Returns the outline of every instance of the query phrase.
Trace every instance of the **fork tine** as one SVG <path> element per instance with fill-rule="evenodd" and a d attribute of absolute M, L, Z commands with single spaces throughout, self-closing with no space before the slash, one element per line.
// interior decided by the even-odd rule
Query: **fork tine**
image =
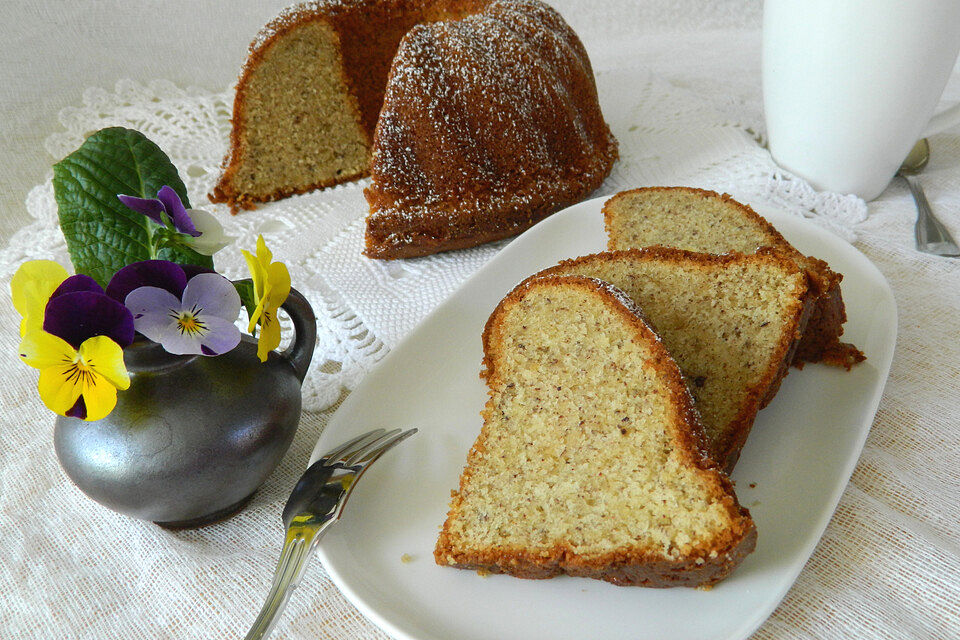
<path fill-rule="evenodd" d="M 326 461 L 337 460 L 341 458 L 348 453 L 352 452 L 356 446 L 363 442 L 369 442 L 371 438 L 376 439 L 380 437 L 386 430 L 379 428 L 360 435 L 340 445 L 334 449 L 324 454 L 321 459 Z"/>
<path fill-rule="evenodd" d="M 385 441 L 393 437 L 401 431 L 400 429 L 393 429 L 382 434 L 376 439 L 365 442 L 363 446 L 355 448 L 350 454 L 342 456 L 343 461 L 345 466 L 351 466 L 355 464 L 370 450 L 377 447 Z"/>
<path fill-rule="evenodd" d="M 377 447 L 371 450 L 368 446 L 368 450 L 364 456 L 358 460 L 358 463 L 372 463 L 384 453 L 412 435 L 418 431 L 416 427 L 400 433 L 397 433 L 388 439 L 380 443 Z"/>

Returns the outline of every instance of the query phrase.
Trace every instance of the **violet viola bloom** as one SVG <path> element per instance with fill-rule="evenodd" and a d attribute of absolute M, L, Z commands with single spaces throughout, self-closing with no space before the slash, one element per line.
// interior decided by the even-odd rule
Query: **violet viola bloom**
<path fill-rule="evenodd" d="M 106 295 L 101 287 L 89 276 L 77 274 L 68 278 L 56 289 L 47 303 L 44 314 L 43 330 L 64 340 L 76 349 L 87 339 L 96 336 L 105 336 L 110 338 L 122 348 L 132 343 L 134 336 L 134 325 L 132 315 L 126 307 Z"/>
<path fill-rule="evenodd" d="M 107 295 L 123 304 L 129 294 L 135 289 L 146 286 L 157 287 L 168 291 L 175 296 L 180 297 L 187 283 L 188 277 L 182 265 L 166 260 L 146 260 L 126 265 L 116 272 L 108 284 L 106 290 Z"/>
<path fill-rule="evenodd" d="M 206 211 L 198 209 L 186 209 L 175 190 L 166 184 L 158 192 L 156 198 L 142 198 L 125 195 L 118 195 L 118 199 L 130 209 L 146 216 L 161 226 L 171 228 L 183 236 L 181 243 L 201 254 L 210 256 L 214 254 L 232 241 L 231 237 L 226 235 L 222 226 L 214 215 Z"/>
<path fill-rule="evenodd" d="M 167 352 L 175 354 L 193 354 L 215 356 L 232 350 L 240 341 L 240 331 L 235 325 L 241 306 L 240 298 L 232 283 L 224 277 L 215 273 L 202 273 L 191 278 L 186 284 L 181 297 L 166 289 L 155 286 L 144 286 L 133 290 L 126 296 L 125 305 L 133 314 L 135 330 L 153 341 L 160 343 Z"/>
<path fill-rule="evenodd" d="M 202 234 L 196 229 L 190 216 L 176 192 L 172 187 L 165 185 L 158 192 L 156 198 L 150 199 L 126 195 L 117 195 L 118 199 L 127 207 L 146 216 L 162 226 L 168 226 L 167 219 L 176 231 L 198 238 Z"/>

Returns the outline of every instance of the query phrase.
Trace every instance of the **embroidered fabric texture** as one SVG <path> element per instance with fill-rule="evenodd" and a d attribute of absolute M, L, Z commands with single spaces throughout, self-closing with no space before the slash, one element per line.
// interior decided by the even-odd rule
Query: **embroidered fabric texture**
<path fill-rule="evenodd" d="M 215 257 L 219 270 L 234 278 L 246 273 L 237 248 L 252 248 L 262 232 L 277 257 L 289 266 L 294 285 L 310 300 L 318 317 L 319 343 L 304 389 L 305 415 L 291 452 L 246 510 L 229 521 L 198 530 L 171 532 L 114 514 L 85 499 L 60 471 L 50 444 L 52 419 L 37 400 L 30 376 L 16 360 L 16 331 L 0 334 L 0 362 L 16 375 L 16 383 L 0 387 L 3 405 L 25 428 L 8 430 L 0 467 L 0 584 L 17 585 L 18 605 L 0 614 L 0 627 L 12 629 L 14 637 L 46 637 L 68 629 L 88 638 L 138 634 L 153 637 L 238 635 L 253 618 L 276 560 L 281 533 L 279 509 L 333 408 L 411 328 L 509 241 L 419 259 L 379 263 L 360 256 L 365 212 L 362 181 L 281 201 L 235 216 L 206 200 L 225 151 L 232 94 L 183 89 L 166 82 L 138 83 L 121 80 L 112 91 L 89 89 L 81 106 L 62 113 L 63 131 L 50 136 L 46 148 L 56 160 L 78 147 L 89 132 L 116 124 L 141 130 L 169 154 L 186 182 L 192 205 L 214 212 L 237 241 Z M 756 104 L 682 88 L 642 68 L 611 67 L 596 74 L 605 115 L 620 143 L 621 160 L 596 196 L 647 184 L 687 184 L 765 200 L 854 241 L 891 278 L 903 315 L 898 356 L 877 421 L 858 469 L 817 552 L 782 605 L 757 634 L 758 638 L 842 637 L 958 637 L 960 566 L 958 483 L 960 441 L 954 428 L 960 391 L 956 336 L 960 334 L 960 263 L 916 256 L 904 242 L 904 198 L 878 204 L 868 220 L 866 203 L 854 197 L 820 193 L 778 168 L 758 142 L 763 127 Z M 319 565 L 313 567 L 278 628 L 278 638 L 385 638 L 342 597 Z M 51 258 L 69 266 L 49 178 L 30 192 L 26 204 L 35 221 L 17 233 L 0 255 L 0 274 L 6 282 L 24 259 Z M 5 327 L 17 326 L 12 309 L 0 308 Z M 942 371 L 934 387 L 928 371 Z M 938 326 L 924 322 L 937 311 Z"/>

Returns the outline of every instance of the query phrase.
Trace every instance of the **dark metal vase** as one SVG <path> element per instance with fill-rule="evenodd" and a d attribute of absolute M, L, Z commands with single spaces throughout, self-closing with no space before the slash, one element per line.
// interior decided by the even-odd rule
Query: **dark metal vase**
<path fill-rule="evenodd" d="M 301 386 L 316 343 L 316 320 L 309 303 L 294 289 L 283 306 L 292 319 L 296 335 L 294 343 L 283 353 L 272 352 L 264 364 L 256 357 L 257 342 L 247 335 L 233 351 L 216 357 L 178 356 L 166 353 L 159 344 L 141 340 L 124 349 L 124 359 L 131 378 L 130 389 L 118 393 L 118 404 L 107 418 L 93 422 L 58 416 L 55 428 L 55 447 L 61 466 L 78 488 L 94 500 L 118 512 L 172 527 L 193 527 L 221 519 L 240 509 L 279 463 L 291 443 L 301 415 Z"/>

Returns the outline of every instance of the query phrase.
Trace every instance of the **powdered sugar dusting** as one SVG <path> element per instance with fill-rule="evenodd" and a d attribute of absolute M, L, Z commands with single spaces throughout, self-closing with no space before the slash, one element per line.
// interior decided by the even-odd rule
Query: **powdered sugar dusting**
<path fill-rule="evenodd" d="M 616 156 L 616 145 L 599 111 L 590 63 L 578 38 L 555 11 L 536 0 L 494 0 L 481 12 L 462 19 L 416 25 L 403 39 L 395 59 L 375 136 L 372 169 L 373 183 L 368 192 L 372 210 L 368 229 L 389 225 L 393 233 L 379 235 L 378 241 L 403 245 L 428 225 L 435 236 L 462 225 L 481 226 L 490 217 L 516 216 L 517 231 L 530 225 L 530 215 L 543 215 L 582 198 L 603 180 Z"/>
<path fill-rule="evenodd" d="M 600 113 L 591 66 L 581 42 L 556 11 L 538 0 L 315 0 L 288 7 L 256 35 L 246 65 L 254 64 L 272 42 L 297 25 L 314 20 L 331 20 L 377 13 L 450 18 L 415 25 L 402 40 L 394 60 L 374 138 L 370 188 L 366 192 L 371 211 L 367 235 L 380 245 L 416 246 L 422 238 L 436 244 L 467 237 L 504 237 L 517 233 L 552 212 L 579 201 L 603 182 L 617 156 L 617 145 Z"/>

